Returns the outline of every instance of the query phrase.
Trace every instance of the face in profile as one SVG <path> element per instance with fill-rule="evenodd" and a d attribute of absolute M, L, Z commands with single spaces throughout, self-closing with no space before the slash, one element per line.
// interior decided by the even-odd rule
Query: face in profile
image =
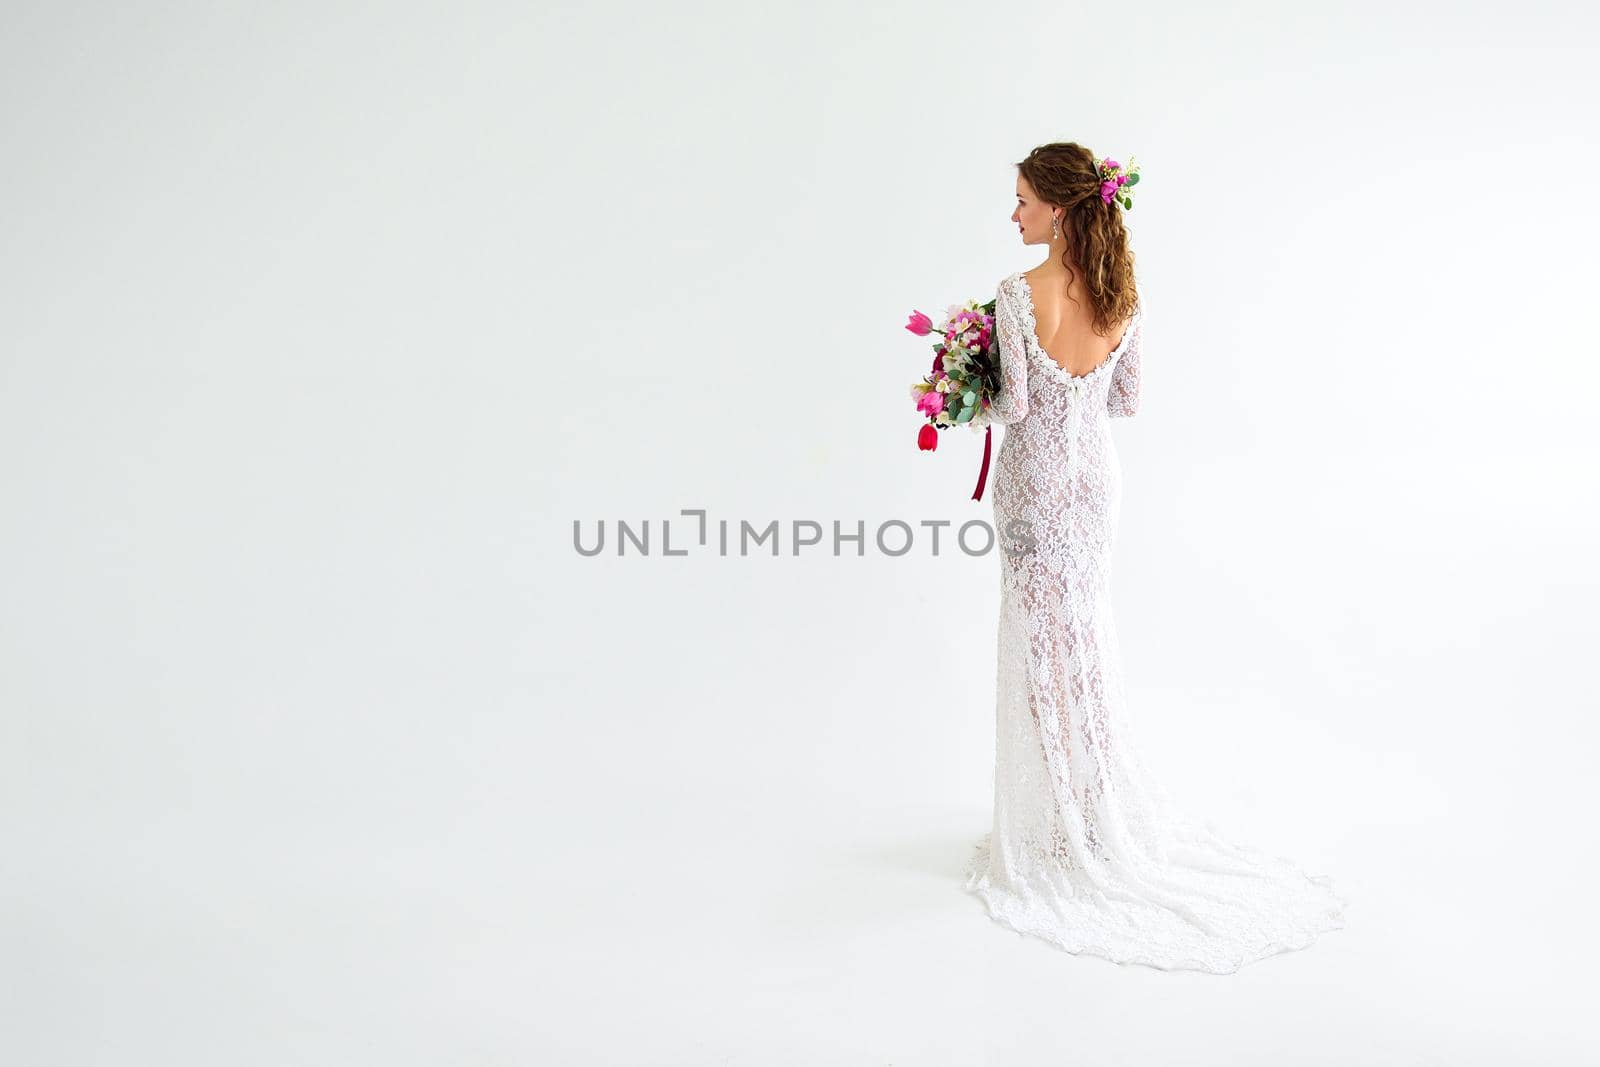
<path fill-rule="evenodd" d="M 1051 206 L 1039 200 L 1030 184 L 1019 173 L 1016 184 L 1017 207 L 1012 216 L 1012 221 L 1017 224 L 1024 244 L 1050 243 L 1053 215 Z"/>

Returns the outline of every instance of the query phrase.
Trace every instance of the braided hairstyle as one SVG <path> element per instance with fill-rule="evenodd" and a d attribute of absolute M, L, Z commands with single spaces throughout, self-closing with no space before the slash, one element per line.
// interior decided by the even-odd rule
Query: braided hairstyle
<path fill-rule="evenodd" d="M 1133 253 L 1118 200 L 1103 201 L 1101 190 L 1103 175 L 1096 156 L 1076 142 L 1057 142 L 1036 146 L 1016 167 L 1041 201 L 1064 210 L 1063 222 L 1067 242 L 1061 260 L 1070 278 L 1081 271 L 1094 311 L 1093 328 L 1103 335 L 1130 318 L 1138 303 Z"/>

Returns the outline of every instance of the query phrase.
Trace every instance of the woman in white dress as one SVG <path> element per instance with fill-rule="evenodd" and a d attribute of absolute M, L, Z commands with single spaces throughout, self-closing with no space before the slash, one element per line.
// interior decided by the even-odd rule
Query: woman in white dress
<path fill-rule="evenodd" d="M 1162 968 L 1227 973 L 1272 954 L 1308 946 L 1322 932 L 1343 927 L 1344 900 L 1326 877 L 1311 877 L 1285 859 L 1227 841 L 1177 810 L 1142 765 L 1126 702 L 1109 595 L 1109 566 L 1117 529 L 1122 473 L 1109 431 L 1109 418 L 1134 415 L 1139 403 L 1144 314 L 1123 217 L 1127 170 L 1073 142 L 1036 147 L 1018 166 L 1016 221 L 1025 244 L 1048 243 L 1052 255 L 1036 269 L 1007 276 L 998 286 L 995 311 L 1003 382 L 989 415 L 1007 428 L 999 450 L 993 496 L 1002 580 L 998 657 L 994 822 L 968 862 L 966 884 L 998 921 L 1067 950 Z"/>

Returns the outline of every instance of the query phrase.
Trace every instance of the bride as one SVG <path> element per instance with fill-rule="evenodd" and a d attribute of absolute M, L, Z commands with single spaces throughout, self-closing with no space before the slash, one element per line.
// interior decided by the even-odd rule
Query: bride
<path fill-rule="evenodd" d="M 967 863 L 966 887 L 983 901 L 994 920 L 1073 952 L 1162 968 L 1228 973 L 1269 955 L 1310 945 L 1321 932 L 1342 928 L 1345 901 L 1325 876 L 1311 877 L 1288 860 L 1233 843 L 1180 813 L 1142 765 L 1124 691 L 1108 586 L 1121 497 L 1121 470 L 1109 431 L 1109 417 L 1134 415 L 1140 398 L 1143 310 L 1123 215 L 1137 181 L 1134 172 L 1073 142 L 1040 145 L 1018 164 L 1016 221 L 1025 244 L 1048 243 L 1051 257 L 1031 271 L 1011 274 L 1000 282 L 994 304 L 1003 382 L 988 414 L 1007 428 L 998 456 L 993 495 L 1002 580 L 998 643 L 996 763 L 993 822 Z"/>

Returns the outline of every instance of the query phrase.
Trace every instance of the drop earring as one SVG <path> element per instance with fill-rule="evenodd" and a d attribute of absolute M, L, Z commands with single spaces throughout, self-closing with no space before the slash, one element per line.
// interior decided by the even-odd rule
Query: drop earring
<path fill-rule="evenodd" d="M 1052 216 L 1052 239 L 1058 239 L 1060 235 L 1058 225 L 1058 219 L 1054 216 Z"/>

